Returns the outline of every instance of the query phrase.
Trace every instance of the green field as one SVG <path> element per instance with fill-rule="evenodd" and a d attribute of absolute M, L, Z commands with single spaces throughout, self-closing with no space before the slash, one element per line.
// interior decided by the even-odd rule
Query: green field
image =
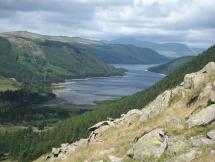
<path fill-rule="evenodd" d="M 13 90 L 15 90 L 19 89 L 19 88 L 21 84 L 14 80 L 15 79 L 10 79 L 0 76 L 0 91 Z"/>

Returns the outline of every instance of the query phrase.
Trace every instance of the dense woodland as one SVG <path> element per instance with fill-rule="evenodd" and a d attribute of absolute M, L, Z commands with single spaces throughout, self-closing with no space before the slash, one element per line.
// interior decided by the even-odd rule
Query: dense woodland
<path fill-rule="evenodd" d="M 71 106 L 69 108 L 63 107 L 57 107 L 45 105 L 44 104 L 48 101 L 55 99 L 55 95 L 51 93 L 43 94 L 44 95 L 37 93 L 21 89 L 22 90 L 10 91 L 0 92 L 0 123 L 3 124 L 11 124 L 15 125 L 19 124 L 29 126 L 29 125 L 33 126 L 42 125 L 40 124 L 46 125 L 51 123 L 55 123 L 57 121 L 61 119 L 65 119 L 73 115 L 75 115 L 80 114 L 88 110 L 83 109 L 79 109 Z"/>
<path fill-rule="evenodd" d="M 148 69 L 149 71 L 163 74 L 169 74 L 174 71 L 176 70 L 186 63 L 193 60 L 196 57 L 194 56 L 185 56 L 183 57 L 177 58 L 169 62 L 159 65 L 151 67 Z"/>
<path fill-rule="evenodd" d="M 26 129 L 12 132 L 1 132 L 0 137 L 0 154 L 9 153 L 9 155 L 12 159 L 16 159 L 22 162 L 26 162 L 30 161 L 51 150 L 52 147 L 56 147 L 63 143 L 68 142 L 72 142 L 81 138 L 87 137 L 90 134 L 87 128 L 96 123 L 109 117 L 115 118 L 126 112 L 131 109 L 138 108 L 138 109 L 142 108 L 151 101 L 158 95 L 165 90 L 176 86 L 182 81 L 185 74 L 197 71 L 204 67 L 207 63 L 211 61 L 215 61 L 215 45 L 202 54 L 198 56 L 190 62 L 185 64 L 180 68 L 169 75 L 146 90 L 131 96 L 125 97 L 121 99 L 103 104 L 99 108 L 70 118 L 55 125 L 55 127 L 47 131 L 41 132 L 36 132 L 31 128 Z"/>

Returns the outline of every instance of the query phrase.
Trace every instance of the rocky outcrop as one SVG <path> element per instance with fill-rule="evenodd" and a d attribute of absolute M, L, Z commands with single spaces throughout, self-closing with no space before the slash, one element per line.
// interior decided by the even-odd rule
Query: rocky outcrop
<path fill-rule="evenodd" d="M 203 81 L 205 77 L 205 73 L 193 73 L 189 74 L 186 74 L 184 78 L 184 88 L 187 89 L 194 89 L 198 87 Z"/>
<path fill-rule="evenodd" d="M 125 114 L 122 114 L 120 118 L 118 118 L 113 121 L 116 126 L 118 126 L 124 124 L 130 120 L 130 118 L 131 120 L 133 116 L 137 116 L 142 114 L 142 111 L 138 109 L 133 109 L 129 111 Z"/>
<path fill-rule="evenodd" d="M 207 137 L 213 140 L 215 140 L 215 129 L 213 130 L 212 130 L 207 133 Z"/>
<path fill-rule="evenodd" d="M 185 89 L 194 89 L 198 87 L 204 82 L 205 78 L 207 78 L 207 75 L 209 75 L 213 73 L 215 73 L 215 63 L 213 62 L 211 62 L 207 64 L 203 69 L 198 72 L 189 74 L 186 74 L 184 78 L 184 83 L 183 85 Z"/>
<path fill-rule="evenodd" d="M 134 144 L 132 149 L 128 151 L 127 155 L 132 158 L 142 161 L 146 161 L 150 158 L 159 158 L 166 149 L 168 144 L 168 137 L 165 133 L 164 129 L 160 128 L 157 128 L 146 134 L 142 137 Z"/>
<path fill-rule="evenodd" d="M 206 100 L 205 105 L 202 106 L 205 106 L 209 103 L 207 102 L 215 103 L 215 82 L 212 83 L 209 83 L 205 86 L 201 92 L 198 97 L 198 99 L 201 103 L 202 100 Z"/>
<path fill-rule="evenodd" d="M 211 62 L 206 65 L 205 66 L 201 71 L 200 69 L 200 73 L 209 73 L 210 74 L 215 73 L 215 62 Z"/>
<path fill-rule="evenodd" d="M 201 146 L 204 145 L 208 145 L 215 144 L 215 141 L 212 140 L 206 137 L 197 137 L 196 139 L 192 139 L 192 146 L 195 147 Z"/>
<path fill-rule="evenodd" d="M 83 145 L 86 145 L 87 143 L 87 139 L 82 139 L 78 141 L 71 144 L 65 143 L 67 144 L 61 144 L 61 147 L 59 148 L 52 148 L 52 150 L 51 154 L 47 155 L 45 158 L 46 161 L 62 160 L 66 159 L 69 155 L 73 153 L 77 148 Z"/>
<path fill-rule="evenodd" d="M 88 139 L 88 142 L 103 142 L 99 140 L 98 137 L 102 135 L 103 132 L 112 127 L 118 126 L 125 123 L 126 122 L 128 122 L 133 116 L 142 114 L 142 111 L 137 109 L 134 109 L 129 111 L 125 114 L 122 114 L 121 117 L 114 120 L 113 119 L 105 121 L 100 122 L 96 124 L 89 128 L 89 129 L 91 132 L 91 133 Z"/>
<path fill-rule="evenodd" d="M 146 107 L 142 110 L 142 114 L 140 118 L 140 121 L 143 122 L 149 119 L 154 117 L 162 112 L 169 107 L 172 95 L 172 91 L 170 90 L 168 90 L 166 91 L 160 95 L 152 102 Z"/>
<path fill-rule="evenodd" d="M 100 122 L 96 124 L 89 128 L 90 131 L 92 131 L 88 139 L 88 142 L 103 142 L 99 140 L 98 139 L 98 138 L 101 134 L 102 136 L 102 133 L 111 127 L 115 126 L 115 124 L 111 121 L 103 121 L 101 122 Z"/>
<path fill-rule="evenodd" d="M 206 108 L 201 110 L 201 111 L 190 116 L 188 120 L 187 119 L 188 126 L 189 128 L 197 126 L 205 125 L 215 120 L 215 104 L 214 104 L 212 105 L 211 105 L 207 107 Z"/>
<path fill-rule="evenodd" d="M 104 121 L 100 122 L 94 125 L 87 129 L 91 130 L 89 131 L 94 131 L 102 127 L 103 126 L 114 126 L 114 123 L 111 121 Z"/>
<path fill-rule="evenodd" d="M 170 160 L 167 162 L 190 162 L 194 159 L 199 155 L 201 154 L 201 151 L 198 149 L 196 148 L 192 148 L 190 149 L 184 153 L 181 154 L 175 157 L 174 157 Z"/>

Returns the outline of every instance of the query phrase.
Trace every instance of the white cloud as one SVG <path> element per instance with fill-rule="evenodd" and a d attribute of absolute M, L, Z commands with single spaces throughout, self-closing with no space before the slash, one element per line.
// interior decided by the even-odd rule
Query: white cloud
<path fill-rule="evenodd" d="M 45 0 L 47 1 L 41 0 L 0 0 L 0 31 L 23 30 L 55 35 L 63 35 L 78 36 L 90 38 L 105 39 L 110 39 L 118 37 L 127 36 L 138 37 L 145 40 L 163 42 L 186 42 L 192 44 L 197 44 L 208 45 L 214 42 L 215 21 L 213 21 L 215 13 L 214 6 L 214 0 L 148 0 Z"/>

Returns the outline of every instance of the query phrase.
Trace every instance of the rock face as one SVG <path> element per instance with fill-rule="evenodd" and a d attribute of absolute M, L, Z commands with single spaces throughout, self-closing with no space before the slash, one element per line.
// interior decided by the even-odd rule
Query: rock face
<path fill-rule="evenodd" d="M 201 154 L 201 151 L 195 148 L 191 148 L 191 149 L 187 151 L 184 153 L 182 153 L 182 154 L 175 157 L 168 161 L 169 162 L 190 162 L 194 159 L 200 154 Z"/>
<path fill-rule="evenodd" d="M 213 140 L 215 140 L 215 129 L 213 130 L 212 130 L 207 133 L 207 137 Z"/>
<path fill-rule="evenodd" d="M 205 77 L 205 73 L 193 73 L 189 74 L 186 74 L 184 78 L 184 88 L 187 89 L 194 89 L 196 88 L 201 84 Z"/>
<path fill-rule="evenodd" d="M 207 64 L 200 72 L 205 73 L 205 72 L 208 73 L 214 73 L 215 71 L 215 62 L 211 62 Z"/>
<path fill-rule="evenodd" d="M 104 121 L 100 122 L 96 124 L 89 128 L 90 131 L 93 131 L 102 127 L 103 126 L 113 126 L 114 125 L 113 122 L 109 121 Z"/>
<path fill-rule="evenodd" d="M 104 121 L 100 122 L 96 124 L 89 128 L 90 131 L 92 131 L 88 139 L 88 142 L 102 142 L 97 139 L 103 132 L 111 127 L 115 126 L 116 125 L 112 122 L 114 121 Z"/>
<path fill-rule="evenodd" d="M 192 115 L 191 115 L 187 121 L 188 125 L 189 128 L 197 126 L 205 125 L 215 120 L 215 104 L 214 104 L 212 105 L 211 105 L 207 107 L 199 112 Z"/>
<path fill-rule="evenodd" d="M 194 89 L 198 87 L 204 80 L 206 75 L 209 74 L 214 73 L 215 71 L 215 63 L 213 62 L 211 62 L 207 64 L 203 69 L 198 72 L 189 74 L 186 74 L 184 78 L 184 85 L 183 85 L 185 89 Z"/>
<path fill-rule="evenodd" d="M 209 101 L 209 100 L 213 103 L 215 103 L 215 83 L 208 83 L 199 95 L 199 100 L 206 99 Z"/>
<path fill-rule="evenodd" d="M 82 145 L 86 145 L 87 143 L 87 139 L 80 139 L 80 140 L 71 144 L 65 143 L 67 144 L 61 144 L 61 147 L 59 148 L 52 148 L 52 151 L 50 155 L 49 153 L 48 157 L 47 155 L 45 159 L 47 161 L 62 160 L 66 159 L 67 158 L 69 154 L 73 153 L 78 147 Z"/>
<path fill-rule="evenodd" d="M 160 128 L 156 128 L 158 129 L 153 130 L 142 137 L 135 143 L 132 149 L 128 151 L 128 156 L 141 161 L 146 161 L 150 158 L 159 158 L 165 150 L 167 147 L 168 141 L 168 137 L 169 136 L 165 135 L 164 129 Z"/>
<path fill-rule="evenodd" d="M 140 121 L 143 122 L 149 119 L 154 117 L 165 110 L 167 107 L 168 109 L 171 99 L 172 95 L 172 91 L 171 90 L 167 90 L 169 91 L 166 91 L 160 95 L 151 103 L 145 108 L 142 110 L 142 114 L 140 118 Z"/>
<path fill-rule="evenodd" d="M 193 73 L 189 74 L 186 74 L 184 78 L 184 88 L 187 89 L 191 89 L 193 86 L 193 79 L 195 76 L 195 74 Z"/>
<path fill-rule="evenodd" d="M 212 140 L 208 138 L 204 137 L 199 137 L 201 138 L 193 139 L 192 142 L 192 146 L 196 147 L 204 145 L 210 145 L 215 143 L 215 141 Z"/>

